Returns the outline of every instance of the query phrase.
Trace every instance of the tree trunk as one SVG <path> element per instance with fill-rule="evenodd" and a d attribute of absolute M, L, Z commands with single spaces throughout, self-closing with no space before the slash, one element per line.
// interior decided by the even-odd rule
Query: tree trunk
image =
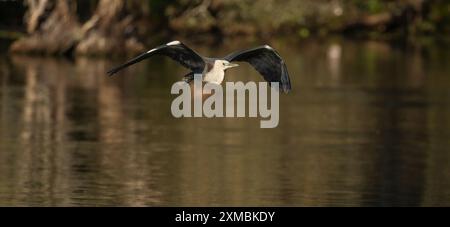
<path fill-rule="evenodd" d="M 70 0 L 25 0 L 28 9 L 25 19 L 29 36 L 15 42 L 11 47 L 11 52 L 51 54 L 71 54 L 74 50 L 76 54 L 89 55 L 101 55 L 118 54 L 143 51 L 144 47 L 136 38 L 139 32 L 136 25 L 137 20 L 143 18 L 147 13 L 142 8 L 142 1 L 108 0 L 100 0 L 94 13 L 90 19 L 84 24 L 80 25 L 76 12 L 76 1 Z"/>
<path fill-rule="evenodd" d="M 16 41 L 11 47 L 11 51 L 16 52 L 28 52 L 48 54 L 63 54 L 69 52 L 77 43 L 80 25 L 79 25 L 76 14 L 74 1 L 66 0 L 26 0 L 25 2 L 29 8 L 25 19 L 29 36 Z"/>
<path fill-rule="evenodd" d="M 145 46 L 136 39 L 138 31 L 136 24 L 137 20 L 144 16 L 145 13 L 142 9 L 141 5 L 135 1 L 115 0 L 100 0 L 93 16 L 82 26 L 82 31 L 85 35 L 75 50 L 77 54 L 90 55 L 99 55 L 118 54 L 143 51 Z"/>

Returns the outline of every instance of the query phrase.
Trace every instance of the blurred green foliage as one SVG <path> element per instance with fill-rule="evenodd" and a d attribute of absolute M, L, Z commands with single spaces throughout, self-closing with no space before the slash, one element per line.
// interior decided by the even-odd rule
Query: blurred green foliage
<path fill-rule="evenodd" d="M 165 5 L 164 14 L 160 14 L 162 20 L 168 20 L 176 31 L 182 32 L 219 30 L 222 34 L 229 35 L 244 33 L 250 34 L 259 33 L 269 33 L 280 32 L 284 34 L 294 31 L 301 37 L 308 37 L 314 34 L 324 35 L 330 33 L 339 33 L 348 31 L 357 32 L 363 32 L 368 34 L 399 33 L 403 35 L 414 35 L 426 33 L 450 33 L 450 0 L 403 0 L 399 1 L 387 0 L 261 0 L 257 1 L 251 0 L 197 0 L 193 1 L 183 0 L 174 0 Z"/>

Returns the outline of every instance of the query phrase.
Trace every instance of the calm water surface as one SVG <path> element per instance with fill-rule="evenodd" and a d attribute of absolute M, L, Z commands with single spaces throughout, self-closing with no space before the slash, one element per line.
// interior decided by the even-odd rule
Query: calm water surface
<path fill-rule="evenodd" d="M 243 206 L 383 206 L 395 205 L 408 206 L 450 205 L 450 52 L 447 44 L 429 44 L 425 46 L 413 47 L 384 43 L 337 40 L 320 42 L 307 42 L 293 46 L 288 42 L 272 42 L 288 63 L 293 87 L 292 93 L 280 96 L 280 126 L 275 129 L 259 129 L 259 119 L 174 119 L 169 111 L 174 96 L 170 95 L 170 86 L 187 71 L 170 60 L 159 57 L 138 65 L 113 78 L 105 77 L 105 71 L 123 60 L 91 59 L 87 58 L 63 59 L 0 55 L 0 205 L 13 206 L 166 206 L 191 205 L 214 206 L 220 205 Z M 227 80 L 262 80 L 252 67 L 245 65 L 229 71 Z M 231 44 L 218 47 L 195 47 L 198 51 L 207 55 L 224 55 L 233 50 L 257 44 Z"/>

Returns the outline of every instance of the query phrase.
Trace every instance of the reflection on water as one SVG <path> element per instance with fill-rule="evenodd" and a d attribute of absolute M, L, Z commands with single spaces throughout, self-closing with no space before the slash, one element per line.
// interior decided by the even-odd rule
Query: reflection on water
<path fill-rule="evenodd" d="M 290 95 L 281 95 L 279 128 L 260 130 L 259 119 L 174 119 L 170 113 L 171 96 L 169 87 L 187 72 L 168 59 L 157 58 L 129 69 L 117 77 L 109 78 L 105 76 L 105 70 L 118 63 L 102 59 L 77 58 L 73 60 L 16 56 L 0 57 L 0 205 L 42 205 L 46 206 L 87 205 L 119 205 L 134 206 L 157 205 L 236 205 L 255 206 L 378 205 L 450 205 L 450 101 L 449 52 L 441 47 L 404 48 L 382 43 L 337 41 L 305 43 L 294 48 L 287 43 L 273 43 L 286 59 L 292 77 L 293 91 Z M 248 65 L 229 71 L 228 80 L 261 80 Z M 212 55 L 223 54 L 246 45 L 230 45 L 214 50 L 198 48 L 203 53 Z"/>

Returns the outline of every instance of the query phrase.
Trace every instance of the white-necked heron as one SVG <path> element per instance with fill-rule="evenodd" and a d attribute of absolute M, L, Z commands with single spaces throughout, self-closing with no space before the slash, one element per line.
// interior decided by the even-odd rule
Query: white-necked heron
<path fill-rule="evenodd" d="M 202 74 L 204 82 L 221 84 L 225 75 L 225 70 L 239 66 L 233 62 L 237 61 L 248 62 L 263 76 L 266 81 L 271 82 L 280 82 L 280 89 L 287 94 L 291 89 L 290 79 L 286 65 L 284 61 L 278 53 L 271 47 L 266 45 L 233 53 L 223 58 L 210 58 L 201 56 L 191 49 L 179 41 L 173 41 L 166 44 L 162 45 L 150 50 L 123 64 L 107 72 L 111 76 L 123 69 L 131 65 L 141 61 L 154 55 L 164 55 L 170 57 L 192 71 L 184 77 L 185 82 L 189 82 L 193 80 L 195 74 Z"/>

